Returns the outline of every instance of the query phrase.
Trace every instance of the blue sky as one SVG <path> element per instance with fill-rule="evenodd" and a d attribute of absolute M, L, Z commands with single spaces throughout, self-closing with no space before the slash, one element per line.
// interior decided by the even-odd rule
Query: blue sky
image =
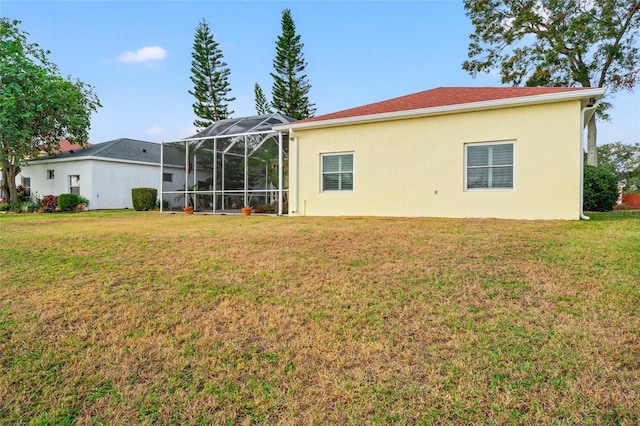
<path fill-rule="evenodd" d="M 190 66 L 194 29 L 203 17 L 207 19 L 231 72 L 229 79 L 235 101 L 230 104 L 234 117 L 255 114 L 253 86 L 257 81 L 270 99 L 272 62 L 275 54 L 275 40 L 281 32 L 280 19 L 283 8 L 290 8 L 303 43 L 309 81 L 312 86 L 309 96 L 319 115 L 441 86 L 500 86 L 499 76 L 483 75 L 473 78 L 460 68 L 466 58 L 468 38 L 473 29 L 460 1 L 331 2 L 321 1 L 278 2 L 274 1 L 56 1 L 0 0 L 0 15 L 22 21 L 20 28 L 30 34 L 29 40 L 51 51 L 50 59 L 58 65 L 63 75 L 70 75 L 94 86 L 103 106 L 93 117 L 89 141 L 96 143 L 123 137 L 159 142 L 181 138 L 194 133 L 190 73 Z M 617 141 L 640 143 L 640 93 L 632 93 L 622 92 L 613 97 L 612 123 L 599 122 L 598 135 L 599 144 Z"/>

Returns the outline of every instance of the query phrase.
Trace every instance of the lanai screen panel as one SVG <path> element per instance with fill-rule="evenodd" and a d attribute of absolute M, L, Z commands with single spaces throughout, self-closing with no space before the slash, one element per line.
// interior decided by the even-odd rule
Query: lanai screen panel
<path fill-rule="evenodd" d="M 162 143 L 162 198 L 161 196 L 162 209 L 166 211 L 175 210 L 181 210 L 185 204 L 185 184 L 187 177 L 185 173 L 187 160 L 185 155 L 186 151 L 184 142 Z"/>
<path fill-rule="evenodd" d="M 163 143 L 163 158 L 162 211 L 179 211 L 187 205 L 194 206 L 194 211 L 207 212 L 217 212 L 240 209 L 244 206 L 257 207 L 278 202 L 280 196 L 286 200 L 286 177 L 281 189 L 279 185 L 279 171 L 284 168 L 285 177 L 288 164 L 288 142 L 287 137 L 271 130 L 274 125 L 290 122 L 294 120 L 276 113 L 268 115 L 238 118 L 218 121 L 192 137 L 183 140 Z M 280 140 L 282 140 L 282 163 L 279 162 Z"/>

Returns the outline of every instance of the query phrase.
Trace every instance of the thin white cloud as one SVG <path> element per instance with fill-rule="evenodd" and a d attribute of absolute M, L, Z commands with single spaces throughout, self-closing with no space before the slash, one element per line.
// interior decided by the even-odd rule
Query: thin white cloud
<path fill-rule="evenodd" d="M 127 51 L 118 56 L 118 61 L 128 63 L 137 63 L 161 60 L 165 58 L 168 54 L 166 50 L 159 46 L 146 46 L 148 47 L 143 47 L 134 52 Z"/>
<path fill-rule="evenodd" d="M 196 127 L 192 126 L 193 127 L 188 127 L 183 129 L 182 133 L 182 137 L 188 137 L 196 134 L 197 132 L 197 131 Z"/>
<path fill-rule="evenodd" d="M 145 132 L 146 134 L 156 136 L 161 135 L 165 133 L 165 129 L 161 127 L 154 125 L 146 130 Z"/>

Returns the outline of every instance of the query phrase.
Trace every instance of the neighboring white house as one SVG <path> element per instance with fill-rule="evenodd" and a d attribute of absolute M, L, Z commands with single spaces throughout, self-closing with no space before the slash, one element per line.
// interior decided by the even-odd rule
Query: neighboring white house
<path fill-rule="evenodd" d="M 184 187 L 184 172 L 181 166 L 173 166 L 170 158 L 165 159 L 164 171 L 161 176 L 161 145 L 156 143 L 122 138 L 44 157 L 28 160 L 22 168 L 20 176 L 20 183 L 30 190 L 31 198 L 40 198 L 50 194 L 56 195 L 71 193 L 82 195 L 89 200 L 89 209 L 109 209 L 132 208 L 131 188 L 144 187 L 156 188 L 160 194 L 161 181 L 170 182 L 178 187 Z"/>

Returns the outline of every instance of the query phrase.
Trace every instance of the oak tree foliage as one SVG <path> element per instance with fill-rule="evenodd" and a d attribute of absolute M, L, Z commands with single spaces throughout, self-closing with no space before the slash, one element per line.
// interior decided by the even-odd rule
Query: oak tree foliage
<path fill-rule="evenodd" d="M 25 160 L 38 155 L 42 151 L 49 153 L 55 152 L 59 147 L 60 140 L 64 138 L 83 146 L 87 143 L 91 114 L 102 106 L 92 87 L 79 80 L 61 76 L 58 67 L 48 59 L 49 51 L 40 48 L 37 44 L 28 42 L 27 38 L 28 34 L 19 28 L 20 21 L 0 17 L 0 168 L 2 168 L 2 192 L 9 195 L 10 202 L 18 202 L 15 180 Z"/>
<path fill-rule="evenodd" d="M 631 90 L 637 85 L 640 78 L 640 56 L 637 42 L 640 22 L 640 0 L 464 0 L 465 10 L 476 31 L 469 36 L 468 59 L 463 64 L 463 69 L 474 75 L 499 70 L 502 83 L 517 86 L 574 86 L 606 88 L 609 96 L 620 90 Z M 597 165 L 595 116 L 588 122 L 588 164 Z M 601 117 L 606 118 L 607 103 L 602 103 L 599 112 Z"/>
<path fill-rule="evenodd" d="M 636 192 L 640 191 L 640 143 L 632 144 L 625 144 L 621 142 L 615 142 L 598 146 L 598 155 L 600 166 L 611 171 L 616 175 L 618 182 L 622 184 L 627 192 Z"/>

